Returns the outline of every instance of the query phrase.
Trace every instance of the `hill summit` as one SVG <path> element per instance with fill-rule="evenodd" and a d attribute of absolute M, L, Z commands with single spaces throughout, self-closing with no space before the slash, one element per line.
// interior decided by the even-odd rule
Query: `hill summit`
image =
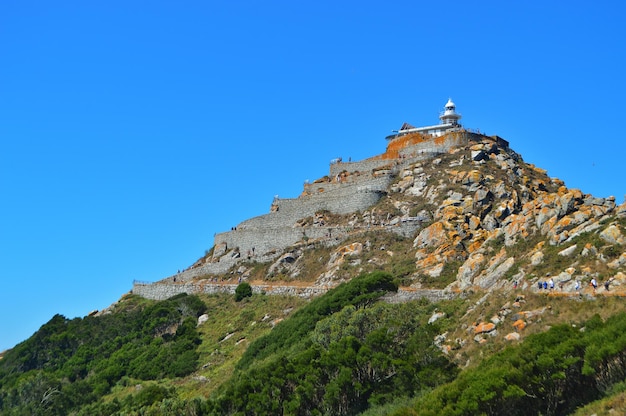
<path fill-rule="evenodd" d="M 626 203 L 617 206 L 614 198 L 595 198 L 546 175 L 546 171 L 527 163 L 503 139 L 463 128 L 454 103 L 449 99 L 437 125 L 418 127 L 405 123 L 389 137 L 385 153 L 360 161 L 333 159 L 328 175 L 304 186 L 302 194 L 294 199 L 275 199 L 266 214 L 243 221 L 229 231 L 215 235 L 215 245 L 186 270 L 153 283 L 134 282 L 133 293 L 106 310 L 70 320 L 57 314 L 30 338 L 0 356 L 0 410 L 1 414 L 102 415 L 228 415 L 251 414 L 329 415 L 406 415 L 477 414 L 500 415 L 624 414 L 626 410 L 626 317 L 622 302 L 626 291 Z"/>
<path fill-rule="evenodd" d="M 591 282 L 609 282 L 615 289 L 626 284 L 626 254 L 619 249 L 625 242 L 626 204 L 616 205 L 614 197 L 598 198 L 567 187 L 560 179 L 548 177 L 546 171 L 524 161 L 502 137 L 486 135 L 461 127 L 455 104 L 449 100 L 440 116 L 441 124 L 417 128 L 407 123 L 387 139 L 388 143 L 384 153 L 361 161 L 334 159 L 327 175 L 305 185 L 301 196 L 290 199 L 275 198 L 268 213 L 244 221 L 229 231 L 216 234 L 213 248 L 188 269 L 153 284 L 135 282 L 132 292 L 151 299 L 164 299 L 179 293 L 233 291 L 237 283 L 248 280 L 258 291 L 296 294 L 307 297 L 317 295 L 364 272 L 382 269 L 401 276 L 403 285 L 398 296 L 439 298 L 456 296 L 470 290 L 486 290 L 510 285 L 540 291 L 539 283 L 545 281 L 564 294 L 577 294 Z"/>

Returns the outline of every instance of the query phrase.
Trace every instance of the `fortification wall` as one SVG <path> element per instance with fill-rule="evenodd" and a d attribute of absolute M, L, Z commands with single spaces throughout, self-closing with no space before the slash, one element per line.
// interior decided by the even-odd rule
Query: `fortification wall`
<path fill-rule="evenodd" d="M 376 158 L 371 158 L 360 161 L 352 162 L 340 162 L 334 163 L 330 165 L 330 177 L 333 178 L 344 171 L 351 173 L 357 172 L 370 173 L 374 170 L 378 169 L 387 165 L 393 164 L 393 162 L 389 160 L 383 159 L 379 157 L 374 157 Z"/>
<path fill-rule="evenodd" d="M 435 137 L 430 140 L 416 143 L 399 150 L 399 155 L 404 158 L 417 157 L 422 156 L 427 157 L 448 152 L 452 148 L 466 145 L 470 139 L 470 133 L 462 132 L 451 132 L 439 137 Z"/>
<path fill-rule="evenodd" d="M 238 248 L 241 258 L 249 258 L 253 260 L 261 262 L 270 260 L 275 257 L 275 253 L 279 254 L 286 248 L 308 239 L 343 238 L 347 237 L 347 233 L 343 227 L 288 227 L 282 226 L 270 229 L 264 228 L 240 229 L 216 235 L 215 240 L 216 244 L 220 244 L 224 243 L 230 249 Z"/>
<path fill-rule="evenodd" d="M 466 131 L 451 133 L 409 146 L 401 150 L 399 160 L 390 160 L 377 157 L 358 162 L 338 162 L 330 165 L 330 180 L 305 185 L 305 191 L 309 194 L 291 199 L 276 199 L 273 204 L 275 211 L 243 221 L 237 226 L 237 230 L 268 228 L 275 229 L 292 226 L 299 220 L 313 215 L 317 212 L 325 210 L 339 214 L 346 214 L 363 210 L 376 203 L 382 195 L 379 191 L 384 192 L 393 180 L 393 171 L 397 168 L 415 161 L 434 157 L 453 148 L 467 144 L 469 140 L 485 137 Z M 216 235 L 216 242 L 226 242 L 229 232 Z M 335 180 L 344 171 L 354 173 L 341 181 Z M 390 171 L 376 176 L 374 171 L 386 167 L 390 167 Z M 249 250 L 257 245 L 235 243 L 235 246 L 244 247 Z M 278 239 L 292 242 L 294 237 L 290 237 Z M 282 231 L 283 235 L 292 233 Z M 282 242 L 275 247 L 282 247 Z M 354 175 L 357 171 L 361 175 Z"/>
<path fill-rule="evenodd" d="M 330 193 L 322 197 L 306 197 L 288 200 L 284 199 L 276 202 L 279 209 L 280 210 L 252 218 L 243 222 L 236 227 L 237 230 L 268 228 L 278 228 L 288 226 L 294 226 L 298 220 L 312 216 L 317 212 L 327 210 L 333 213 L 340 214 L 345 214 L 363 210 L 376 203 L 382 197 L 383 193 L 379 191 L 373 191 L 369 190 L 359 191 L 355 190 L 352 192 L 342 192 Z M 228 233 L 228 232 L 216 235 L 216 238 Z"/>
<path fill-rule="evenodd" d="M 237 226 L 237 230 L 265 228 L 276 228 L 288 226 L 292 226 L 299 220 L 313 215 L 317 212 L 326 210 L 338 214 L 346 214 L 363 210 L 376 203 L 382 197 L 383 193 L 391 183 L 393 179 L 389 174 L 366 181 L 361 181 L 345 184 L 335 184 L 325 191 L 310 195 L 306 195 L 291 199 L 278 199 L 274 201 L 275 211 L 243 221 Z M 222 235 L 228 233 L 223 233 L 216 235 L 222 239 Z"/>
<path fill-rule="evenodd" d="M 182 293 L 191 294 L 216 294 L 221 293 L 234 294 L 238 284 L 197 283 L 158 283 L 148 284 L 136 282 L 133 285 L 132 293 L 147 299 L 156 300 L 165 300 L 171 297 Z M 327 292 L 329 288 L 323 287 L 304 287 L 273 285 L 251 285 L 254 294 L 260 294 L 294 296 L 306 298 L 310 298 L 321 295 Z"/>
<path fill-rule="evenodd" d="M 387 187 L 393 179 L 393 176 L 396 170 L 396 163 L 388 163 L 391 169 L 388 172 L 384 171 L 374 174 L 371 172 L 367 173 L 363 172 L 353 172 L 350 176 L 342 177 L 338 181 L 335 176 L 331 181 L 322 181 L 309 184 L 305 184 L 304 189 L 305 195 L 298 197 L 313 196 L 317 195 L 323 197 L 329 192 L 333 191 L 343 193 L 349 193 L 353 187 L 358 191 L 367 190 L 377 190 L 386 191 Z"/>
<path fill-rule="evenodd" d="M 165 280 L 174 281 L 188 281 L 208 275 L 221 275 L 227 273 L 229 269 L 235 265 L 240 259 L 226 255 L 220 258 L 218 262 L 208 263 L 198 267 L 187 269 L 175 275 L 170 276 Z"/>
<path fill-rule="evenodd" d="M 426 139 L 421 142 L 414 143 L 407 146 L 399 151 L 400 159 L 395 159 L 386 158 L 382 155 L 360 161 L 352 162 L 335 162 L 330 165 L 330 178 L 334 178 L 343 172 L 353 173 L 358 172 L 366 175 L 371 175 L 372 171 L 388 166 L 401 165 L 406 165 L 421 160 L 433 158 L 440 154 L 445 153 L 453 148 L 466 145 L 471 141 L 479 141 L 485 138 L 484 135 L 465 130 L 449 132 L 442 136 Z M 508 147 L 508 142 L 496 136 L 490 138 L 496 141 L 500 147 Z"/>
<path fill-rule="evenodd" d="M 298 217 L 298 219 L 313 215 L 316 211 L 325 210 L 339 214 L 345 214 L 363 210 L 376 203 L 382 195 L 381 192 L 386 192 L 393 179 L 392 175 L 383 175 L 376 177 L 358 177 L 351 181 L 344 183 L 329 183 L 325 184 L 324 191 L 302 196 L 294 199 L 280 199 L 276 201 L 276 205 L 280 211 L 295 212 Z"/>
<path fill-rule="evenodd" d="M 294 226 L 298 220 L 311 216 L 320 211 L 327 210 L 340 215 L 363 210 L 376 203 L 383 194 L 378 191 L 359 191 L 355 189 L 345 190 L 341 189 L 321 196 L 302 197 L 297 199 L 277 201 L 278 210 L 246 221 L 237 226 L 235 230 L 217 234 L 214 240 L 216 245 L 223 243 L 232 248 L 239 247 L 240 253 L 245 254 L 253 249 L 259 256 L 275 250 L 279 251 L 303 239 L 305 231 L 310 238 L 316 231 L 312 229 L 305 229 Z"/>
<path fill-rule="evenodd" d="M 249 229 L 237 228 L 237 230 L 221 234 L 215 237 L 216 244 L 221 243 L 225 243 L 228 248 L 237 248 L 243 258 L 254 252 L 255 256 L 262 256 L 273 251 L 280 251 L 279 249 L 290 246 L 303 239 L 303 233 L 302 229 L 276 225 L 278 226 L 261 227 L 257 227 Z"/>
<path fill-rule="evenodd" d="M 275 211 L 243 221 L 234 230 L 217 234 L 214 240 L 215 247 L 223 244 L 227 249 L 227 254 L 220 257 L 218 262 L 205 264 L 170 277 L 166 281 L 189 281 L 207 275 L 224 275 L 229 269 L 252 253 L 251 259 L 262 262 L 272 260 L 286 248 L 303 241 L 305 237 L 324 240 L 329 245 L 347 236 L 346 230 L 321 227 L 295 227 L 296 223 L 301 219 L 312 216 L 317 212 L 326 210 L 338 214 L 348 214 L 364 210 L 377 203 L 394 179 L 394 172 L 419 160 L 431 159 L 455 147 L 465 145 L 470 141 L 482 141 L 486 136 L 466 131 L 460 131 L 407 146 L 399 150 L 395 159 L 383 158 L 383 155 L 357 162 L 338 162 L 330 165 L 330 180 L 311 184 L 305 184 L 305 192 L 310 193 L 293 199 L 276 199 L 273 204 Z M 420 221 L 392 224 L 390 231 L 409 237 L 422 226 Z M 496 136 L 491 138 L 501 146 L 508 147 L 508 142 Z M 345 171 L 352 174 L 337 181 L 338 175 Z M 383 171 L 386 166 L 390 171 Z"/>
<path fill-rule="evenodd" d="M 273 260 L 287 248 L 306 241 L 320 243 L 325 246 L 335 246 L 346 240 L 352 233 L 369 231 L 375 229 L 382 231 L 391 232 L 407 238 L 412 238 L 421 227 L 422 220 L 414 218 L 396 223 L 373 228 L 369 227 L 356 228 L 352 227 L 326 227 L 322 226 L 308 227 L 283 227 L 271 230 L 259 229 L 238 230 L 220 234 L 216 239 L 216 244 L 226 243 L 229 251 L 216 262 L 188 269 L 168 277 L 163 281 L 176 282 L 185 282 L 211 275 L 224 275 L 235 265 L 243 259 L 263 263 Z M 257 245 L 260 242 L 269 244 L 263 245 Z"/>
<path fill-rule="evenodd" d="M 191 294 L 212 294 L 225 293 L 234 295 L 237 284 L 198 283 L 159 283 L 147 284 L 134 281 L 132 293 L 150 300 L 165 300 L 171 297 L 182 293 Z M 283 285 L 251 285 L 254 294 L 296 296 L 308 299 L 325 294 L 331 288 L 314 286 L 302 287 Z M 398 303 L 425 298 L 433 302 L 455 298 L 456 294 L 442 290 L 425 290 L 406 288 L 400 288 L 397 293 L 388 293 L 382 299 L 387 302 Z"/>

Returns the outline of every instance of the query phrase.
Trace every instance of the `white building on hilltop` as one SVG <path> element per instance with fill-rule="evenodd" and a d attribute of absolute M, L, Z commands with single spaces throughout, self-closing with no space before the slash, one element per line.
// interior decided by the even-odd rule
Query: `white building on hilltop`
<path fill-rule="evenodd" d="M 387 140 L 391 140 L 398 137 L 411 133 L 418 133 L 438 137 L 450 131 L 457 130 L 461 128 L 459 121 L 462 116 L 456 112 L 456 107 L 453 101 L 450 98 L 445 105 L 444 110 L 439 116 L 441 123 L 437 125 L 419 127 L 415 127 L 405 122 L 398 131 L 393 130 L 395 134 L 386 137 Z"/>

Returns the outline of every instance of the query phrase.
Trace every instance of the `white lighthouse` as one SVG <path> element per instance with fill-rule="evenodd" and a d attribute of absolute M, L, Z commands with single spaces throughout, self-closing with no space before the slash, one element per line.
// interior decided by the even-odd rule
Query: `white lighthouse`
<path fill-rule="evenodd" d="M 438 137 L 443 135 L 450 131 L 461 129 L 461 126 L 459 122 L 462 116 L 456 112 L 456 107 L 453 101 L 450 98 L 445 105 L 444 110 L 439 117 L 441 121 L 440 124 L 436 125 L 420 127 L 415 127 L 407 123 L 404 123 L 399 130 L 394 130 L 394 134 L 386 137 L 387 140 L 392 140 L 398 137 L 411 133 L 418 133 L 431 136 Z"/>
<path fill-rule="evenodd" d="M 459 125 L 458 121 L 462 116 L 456 112 L 456 107 L 453 101 L 452 101 L 450 97 L 444 108 L 444 111 L 439 117 L 441 121 L 441 124 L 445 124 L 454 125 L 454 126 Z"/>

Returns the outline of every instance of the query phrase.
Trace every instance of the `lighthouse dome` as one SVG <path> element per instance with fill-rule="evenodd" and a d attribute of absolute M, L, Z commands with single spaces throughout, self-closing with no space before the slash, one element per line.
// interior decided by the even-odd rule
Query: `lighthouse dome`
<path fill-rule="evenodd" d="M 455 104 L 450 97 L 444 108 L 444 112 L 440 115 L 440 119 L 442 124 L 447 124 L 458 125 L 458 122 L 461 117 L 461 115 L 456 112 Z"/>

